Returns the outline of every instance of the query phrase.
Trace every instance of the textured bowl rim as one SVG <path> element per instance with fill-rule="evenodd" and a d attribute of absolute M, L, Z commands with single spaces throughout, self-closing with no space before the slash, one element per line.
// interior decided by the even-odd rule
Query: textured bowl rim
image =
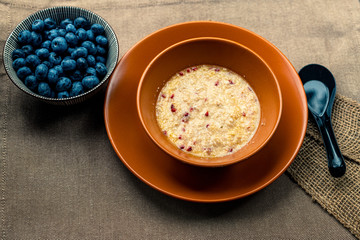
<path fill-rule="evenodd" d="M 189 39 L 183 40 L 173 44 L 163 50 L 154 57 L 146 67 L 143 73 L 142 73 L 140 81 L 139 81 L 136 93 L 136 104 L 138 116 L 140 121 L 143 128 L 147 134 L 158 147 L 168 154 L 176 159 L 188 164 L 200 167 L 222 167 L 241 162 L 248 159 L 253 155 L 260 151 L 269 141 L 276 131 L 279 125 L 281 119 L 283 107 L 283 102 L 281 90 L 280 85 L 275 74 L 265 60 L 258 54 L 256 52 L 240 43 L 228 39 L 217 37 L 195 37 Z M 215 158 L 198 157 L 194 157 L 200 159 L 205 160 L 204 162 L 200 161 L 196 161 L 187 157 L 183 157 L 175 153 L 165 146 L 160 143 L 150 132 L 146 126 L 144 118 L 142 117 L 142 113 L 140 105 L 140 93 L 142 88 L 145 75 L 153 64 L 160 56 L 164 54 L 169 50 L 180 45 L 187 43 L 202 40 L 215 40 L 229 43 L 240 46 L 250 52 L 254 55 L 264 64 L 271 74 L 275 83 L 278 95 L 279 101 L 279 109 L 274 126 L 271 131 L 261 144 L 255 148 L 252 152 L 240 158 L 236 158 L 232 161 L 222 162 L 206 161 Z M 226 158 L 232 154 L 221 157 L 214 157 L 219 159 L 222 158 Z"/>
<path fill-rule="evenodd" d="M 118 63 L 119 59 L 119 42 L 116 34 L 114 30 L 108 22 L 99 15 L 87 9 L 81 7 L 71 6 L 56 6 L 39 10 L 29 15 L 24 19 L 16 25 L 16 26 L 10 33 L 7 38 L 3 47 L 3 63 L 5 71 L 9 78 L 18 88 L 24 92 L 29 95 L 45 102 L 56 104 L 57 103 L 65 103 L 65 104 L 69 102 L 69 106 L 71 101 L 75 100 L 80 99 L 85 96 L 94 94 L 99 91 L 102 85 L 108 81 Z M 5 63 L 5 51 L 9 43 L 11 37 L 15 34 L 15 30 L 29 18 L 36 15 L 53 10 L 57 10 L 58 9 L 74 9 L 90 13 L 94 15 L 106 23 L 110 30 L 114 35 L 116 50 L 116 58 L 115 63 L 111 70 L 107 74 L 95 87 L 83 93 L 76 96 L 64 98 L 60 99 L 56 98 L 45 97 L 35 93 L 29 89 L 20 85 L 15 81 L 11 77 L 9 72 L 10 70 Z"/>

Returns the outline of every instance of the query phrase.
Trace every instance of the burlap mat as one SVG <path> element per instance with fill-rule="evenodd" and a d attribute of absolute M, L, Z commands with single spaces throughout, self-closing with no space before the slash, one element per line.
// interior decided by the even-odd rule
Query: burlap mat
<path fill-rule="evenodd" d="M 313 200 L 317 202 L 347 228 L 358 238 L 360 238 L 360 104 L 350 99 L 340 95 L 337 95 L 334 103 L 332 119 L 334 131 L 340 148 L 345 159 L 347 170 L 346 174 L 342 177 L 337 179 L 332 177 L 328 171 L 326 154 L 319 131 L 317 130 L 315 122 L 310 118 L 304 142 L 300 151 L 293 163 L 287 171 L 291 176 L 306 192 L 312 196 Z"/>

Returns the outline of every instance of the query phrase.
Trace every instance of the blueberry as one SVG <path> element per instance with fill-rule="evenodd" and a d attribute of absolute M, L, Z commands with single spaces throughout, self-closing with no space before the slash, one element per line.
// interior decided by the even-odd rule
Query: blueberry
<path fill-rule="evenodd" d="M 62 59 L 61 56 L 60 56 L 54 52 L 50 52 L 48 60 L 50 60 L 48 61 L 54 65 L 57 65 L 61 64 Z"/>
<path fill-rule="evenodd" d="M 35 68 L 37 66 L 41 63 L 41 61 L 37 55 L 32 54 L 26 57 L 26 65 L 31 68 Z"/>
<path fill-rule="evenodd" d="M 36 55 L 41 59 L 46 59 L 48 58 L 50 54 L 48 49 L 44 48 L 39 48 L 41 49 L 37 49 L 35 52 Z"/>
<path fill-rule="evenodd" d="M 102 35 L 98 35 L 96 38 L 96 43 L 101 46 L 104 47 L 106 47 L 108 43 L 108 39 L 104 36 Z"/>
<path fill-rule="evenodd" d="M 51 97 L 52 93 L 51 89 L 48 83 L 44 82 L 40 82 L 38 86 L 38 91 L 39 95 L 46 97 Z"/>
<path fill-rule="evenodd" d="M 47 31 L 46 35 L 47 39 L 51 41 L 57 37 L 61 36 L 59 35 L 59 31 L 56 29 L 52 29 L 49 31 Z"/>
<path fill-rule="evenodd" d="M 39 83 L 38 82 L 37 78 L 33 75 L 30 75 L 26 77 L 24 81 L 25 84 L 30 90 L 35 91 L 37 88 Z"/>
<path fill-rule="evenodd" d="M 99 84 L 99 79 L 95 76 L 87 76 L 82 79 L 82 83 L 83 87 L 87 90 L 91 89 L 97 85 Z"/>
<path fill-rule="evenodd" d="M 61 65 L 57 65 L 53 67 L 55 68 L 54 69 L 58 72 L 59 76 L 63 75 L 64 73 L 64 71 Z"/>
<path fill-rule="evenodd" d="M 53 64 L 48 61 L 43 61 L 42 64 L 45 64 L 48 68 L 52 68 L 53 66 Z"/>
<path fill-rule="evenodd" d="M 97 50 L 97 55 L 103 56 L 106 55 L 107 52 L 106 49 L 98 45 L 96 46 Z"/>
<path fill-rule="evenodd" d="M 48 74 L 48 67 L 44 64 L 40 64 L 36 67 L 35 72 L 35 76 L 37 79 L 41 81 L 46 79 L 46 78 Z"/>
<path fill-rule="evenodd" d="M 106 64 L 106 59 L 105 58 L 101 56 L 97 56 L 96 58 L 96 62 L 100 62 L 101 63 Z"/>
<path fill-rule="evenodd" d="M 56 37 L 56 38 L 52 40 L 51 46 L 52 50 L 56 53 L 61 53 L 65 52 L 68 46 L 66 41 L 64 37 Z"/>
<path fill-rule="evenodd" d="M 88 54 L 88 50 L 84 47 L 79 47 L 77 48 L 72 52 L 71 57 L 74 59 L 78 59 L 76 58 L 82 57 L 86 58 Z"/>
<path fill-rule="evenodd" d="M 17 71 L 17 76 L 22 80 L 23 80 L 28 76 L 32 74 L 32 72 L 30 68 L 25 66 L 20 68 Z"/>
<path fill-rule="evenodd" d="M 65 29 L 68 24 L 73 24 L 73 21 L 70 19 L 69 18 L 62 20 L 60 23 L 60 27 L 63 29 Z"/>
<path fill-rule="evenodd" d="M 28 30 L 24 30 L 20 32 L 18 36 L 18 40 L 20 44 L 30 44 L 31 42 L 31 32 Z"/>
<path fill-rule="evenodd" d="M 96 35 L 102 35 L 100 34 L 104 33 L 104 29 L 102 25 L 96 23 L 92 25 L 91 28 L 91 29 L 95 36 Z"/>
<path fill-rule="evenodd" d="M 19 68 L 26 66 L 26 62 L 24 58 L 18 58 L 14 60 L 12 64 L 13 67 L 16 72 Z"/>
<path fill-rule="evenodd" d="M 81 17 L 77 17 L 74 21 L 74 24 L 76 28 L 88 28 L 89 24 L 88 20 L 84 17 L 80 16 Z"/>
<path fill-rule="evenodd" d="M 93 31 L 92 30 L 88 30 L 86 31 L 87 35 L 87 39 L 91 41 L 95 41 L 95 37 Z"/>
<path fill-rule="evenodd" d="M 67 52 L 70 56 L 72 53 L 75 49 L 76 48 L 68 47 Z"/>
<path fill-rule="evenodd" d="M 64 59 L 61 63 L 61 65 L 63 69 L 65 72 L 68 71 L 72 71 L 76 69 L 76 61 L 72 59 L 68 58 L 69 59 Z"/>
<path fill-rule="evenodd" d="M 66 34 L 67 33 L 65 29 L 60 28 L 59 30 L 58 28 L 58 35 L 62 37 L 64 37 Z"/>
<path fill-rule="evenodd" d="M 45 41 L 41 44 L 42 49 L 43 48 L 50 49 L 51 45 L 51 41 L 49 40 L 47 40 Z"/>
<path fill-rule="evenodd" d="M 81 45 L 81 46 L 86 48 L 87 49 L 89 54 L 94 55 L 96 55 L 97 51 L 97 49 L 94 43 L 90 41 L 84 41 Z"/>
<path fill-rule="evenodd" d="M 12 59 L 14 60 L 18 58 L 24 58 L 26 57 L 25 52 L 21 49 L 15 49 L 12 53 Z"/>
<path fill-rule="evenodd" d="M 97 76 L 97 72 L 96 72 L 95 68 L 91 67 L 88 67 L 86 70 L 85 75 L 88 76 Z"/>
<path fill-rule="evenodd" d="M 67 98 L 69 97 L 69 92 L 67 91 L 61 91 L 63 92 L 58 92 L 57 97 L 58 99 Z"/>
<path fill-rule="evenodd" d="M 26 56 L 34 53 L 34 49 L 32 45 L 24 45 L 21 49 L 23 50 Z"/>
<path fill-rule="evenodd" d="M 87 58 L 88 66 L 93 67 L 95 66 L 96 62 L 96 60 L 94 56 L 92 55 L 88 55 Z"/>
<path fill-rule="evenodd" d="M 59 78 L 59 72 L 55 69 L 57 68 L 53 68 L 49 69 L 47 77 L 48 81 L 50 85 L 55 86 Z"/>
<path fill-rule="evenodd" d="M 42 36 L 41 34 L 34 31 L 32 32 L 31 33 L 31 44 L 35 47 L 39 47 L 41 45 L 42 41 Z"/>
<path fill-rule="evenodd" d="M 78 58 L 76 61 L 76 65 L 77 69 L 82 70 L 82 71 L 87 69 L 88 68 L 88 64 L 86 59 L 81 57 L 82 58 Z"/>
<path fill-rule="evenodd" d="M 84 93 L 84 89 L 82 83 L 78 81 L 74 82 L 73 83 L 70 91 L 70 95 L 71 97 L 79 95 L 83 93 Z"/>
<path fill-rule="evenodd" d="M 99 77 L 103 77 L 107 74 L 107 70 L 106 66 L 102 63 L 96 63 L 95 67 L 97 74 Z"/>
<path fill-rule="evenodd" d="M 81 71 L 80 70 L 76 70 L 73 72 L 74 73 L 70 75 L 70 79 L 74 82 L 75 81 L 81 81 L 83 77 L 83 75 Z"/>
<path fill-rule="evenodd" d="M 42 19 L 38 19 L 34 21 L 33 20 L 32 26 L 32 30 L 38 32 L 42 32 L 44 28 L 44 21 Z"/>
<path fill-rule="evenodd" d="M 76 32 L 76 27 L 72 24 L 68 24 L 66 27 L 66 31 L 69 32 L 71 32 L 75 34 Z"/>
<path fill-rule="evenodd" d="M 66 77 L 60 77 L 60 78 L 57 82 L 55 87 L 56 91 L 60 92 L 68 90 L 71 88 L 72 83 L 70 79 Z"/>
<path fill-rule="evenodd" d="M 68 32 L 67 34 L 66 32 L 65 39 L 69 46 L 74 47 L 78 44 L 78 39 L 74 33 L 70 32 Z"/>
<path fill-rule="evenodd" d="M 79 28 L 76 32 L 76 35 L 80 41 L 85 41 L 87 38 L 87 34 L 85 30 L 83 28 Z"/>
<path fill-rule="evenodd" d="M 46 18 L 44 21 L 44 28 L 48 30 L 56 28 L 56 21 L 54 19 L 50 18 Z"/>

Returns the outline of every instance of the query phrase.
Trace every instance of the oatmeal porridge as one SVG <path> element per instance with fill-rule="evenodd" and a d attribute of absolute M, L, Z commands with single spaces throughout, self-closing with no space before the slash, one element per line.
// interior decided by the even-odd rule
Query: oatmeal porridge
<path fill-rule="evenodd" d="M 156 115 L 158 123 L 163 132 L 173 144 L 184 151 L 199 157 L 219 157 L 234 153 L 249 142 L 256 131 L 259 124 L 260 114 L 260 106 L 256 95 L 248 83 L 239 75 L 230 70 L 220 66 L 204 65 L 200 65 L 185 69 L 172 76 L 161 90 L 158 97 L 156 107 Z"/>

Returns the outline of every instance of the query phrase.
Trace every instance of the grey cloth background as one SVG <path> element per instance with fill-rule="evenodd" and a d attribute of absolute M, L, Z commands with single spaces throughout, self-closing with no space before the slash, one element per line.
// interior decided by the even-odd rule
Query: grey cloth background
<path fill-rule="evenodd" d="M 149 187 L 132 175 L 115 154 L 107 137 L 103 119 L 103 93 L 86 104 L 68 108 L 50 106 L 34 100 L 24 94 L 10 82 L 1 63 L 0 74 L 0 239 L 350 239 L 354 238 L 345 228 L 317 204 L 285 174 L 268 187 L 249 197 L 226 203 L 208 204 L 193 203 L 179 200 L 166 196 Z M 118 36 L 121 56 L 134 44 L 152 32 L 172 24 L 194 20 L 210 20 L 226 22 L 244 27 L 261 35 L 278 47 L 289 59 L 297 70 L 309 63 L 323 64 L 333 72 L 338 84 L 338 93 L 360 101 L 360 5 L 358 0 L 307 0 L 303 1 L 281 0 L 270 1 L 262 0 L 246 1 L 234 0 L 220 1 L 214 0 L 172 1 L 168 0 L 104 1 L 75 0 L 71 1 L 46 1 L 0 0 L 0 38 L 1 50 L 11 31 L 20 21 L 33 12 L 50 6 L 69 5 L 83 7 L 100 15 L 111 24 Z"/>

